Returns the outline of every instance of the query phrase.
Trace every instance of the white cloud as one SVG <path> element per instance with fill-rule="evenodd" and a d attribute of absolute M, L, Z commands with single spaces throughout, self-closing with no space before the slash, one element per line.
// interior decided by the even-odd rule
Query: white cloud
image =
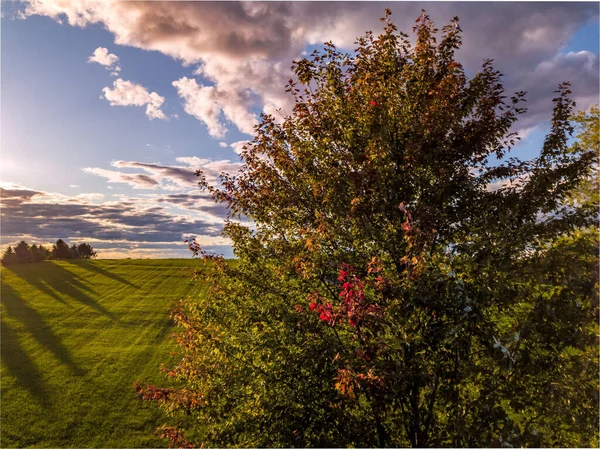
<path fill-rule="evenodd" d="M 258 122 L 256 116 L 248 111 L 248 106 L 251 102 L 252 93 L 248 89 L 240 88 L 222 88 L 220 82 L 215 86 L 209 86 L 199 85 L 195 79 L 184 77 L 171 83 L 177 90 L 179 97 L 183 99 L 185 111 L 206 124 L 210 135 L 216 138 L 223 138 L 227 130 L 221 117 L 222 115 L 229 121 L 235 124 L 240 131 L 247 134 L 252 134 L 255 126 Z"/>
<path fill-rule="evenodd" d="M 179 97 L 184 100 L 184 111 L 206 124 L 210 135 L 216 138 L 223 138 L 226 130 L 219 120 L 219 116 L 223 109 L 217 100 L 216 87 L 198 85 L 196 80 L 184 77 L 172 83 L 177 90 Z"/>
<path fill-rule="evenodd" d="M 499 179 L 491 183 L 487 184 L 486 190 L 492 192 L 498 190 L 502 188 L 512 187 L 519 191 L 524 188 L 527 183 L 528 183 L 530 178 L 530 174 L 526 173 L 513 179 Z"/>
<path fill-rule="evenodd" d="M 251 142 L 244 140 L 242 141 L 235 142 L 230 145 L 231 148 L 233 148 L 234 152 L 238 154 L 241 154 L 244 146 L 249 144 Z"/>
<path fill-rule="evenodd" d="M 99 47 L 94 51 L 93 55 L 88 58 L 88 62 L 94 62 L 104 66 L 108 70 L 110 70 L 114 73 L 118 73 L 121 69 L 119 65 L 118 66 L 119 57 L 114 54 L 110 54 L 107 48 Z"/>
<path fill-rule="evenodd" d="M 219 142 L 219 146 L 223 148 L 227 148 L 228 146 L 226 142 Z"/>
<path fill-rule="evenodd" d="M 146 114 L 151 120 L 156 118 L 164 120 L 168 119 L 160 108 L 164 102 L 164 98 L 155 92 L 149 93 L 147 89 L 141 85 L 119 78 L 113 82 L 113 88 L 105 87 L 103 90 L 104 98 L 109 101 L 111 106 L 142 106 L 146 105 Z"/>

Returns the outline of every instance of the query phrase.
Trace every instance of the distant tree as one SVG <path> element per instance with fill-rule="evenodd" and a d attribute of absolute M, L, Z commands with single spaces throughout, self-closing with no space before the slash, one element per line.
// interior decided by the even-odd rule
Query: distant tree
<path fill-rule="evenodd" d="M 53 244 L 52 253 L 53 259 L 72 259 L 72 253 L 71 249 L 66 242 L 65 243 L 62 239 L 58 239 L 54 245 Z"/>
<path fill-rule="evenodd" d="M 70 249 L 71 251 L 71 258 L 79 258 L 79 254 L 77 245 L 75 244 L 73 244 Z"/>
<path fill-rule="evenodd" d="M 40 262 L 46 259 L 46 257 L 44 253 L 41 249 L 41 247 L 39 247 L 35 244 L 30 245 L 30 251 L 32 255 L 34 263 L 35 262 Z"/>
<path fill-rule="evenodd" d="M 22 264 L 23 263 L 31 263 L 34 261 L 34 257 L 31 251 L 29 245 L 25 241 L 21 241 L 16 245 L 15 250 L 15 255 L 16 263 Z"/>
<path fill-rule="evenodd" d="M 44 246 L 40 244 L 38 248 L 40 253 L 43 255 L 43 259 L 41 260 L 45 260 L 50 259 L 52 254 L 50 250 Z"/>
<path fill-rule="evenodd" d="M 8 245 L 8 247 L 5 251 L 0 262 L 3 266 L 8 266 L 14 264 L 16 261 L 15 254 L 12 247 Z"/>
<path fill-rule="evenodd" d="M 80 257 L 86 259 L 91 259 L 96 257 L 97 253 L 90 244 L 84 243 L 82 243 L 77 246 L 77 252 L 79 256 Z"/>

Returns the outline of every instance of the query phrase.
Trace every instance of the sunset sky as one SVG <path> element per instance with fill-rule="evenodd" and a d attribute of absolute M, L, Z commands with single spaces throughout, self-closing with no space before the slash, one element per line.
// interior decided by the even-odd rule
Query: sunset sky
<path fill-rule="evenodd" d="M 61 237 L 71 243 L 90 242 L 102 257 L 188 257 L 184 239 L 195 235 L 203 247 L 231 256 L 228 241 L 220 236 L 225 210 L 197 188 L 194 170 L 202 168 L 213 183 L 221 171 L 234 172 L 240 165 L 238 150 L 250 137 L 261 112 L 291 111 L 291 103 L 283 88 L 291 77 L 291 62 L 329 40 L 344 50 L 353 50 L 355 38 L 368 30 L 379 33 L 384 8 L 390 7 L 395 25 L 409 34 L 423 7 L 440 28 L 454 16 L 460 17 L 464 45 L 458 56 L 470 76 L 477 72 L 485 58 L 494 58 L 496 67 L 504 73 L 506 91 L 528 90 L 528 113 L 517 125 L 523 139 L 514 152 L 521 157 L 535 156 L 548 129 L 554 91 L 559 83 L 569 79 L 579 110 L 599 102 L 599 3 L 443 2 L 247 2 L 137 2 L 34 0 L 20 3 L 2 2 L 1 37 L 1 150 L 0 175 L 2 190 L 1 244 L 8 245 L 23 239 L 31 243 L 49 243 Z"/>

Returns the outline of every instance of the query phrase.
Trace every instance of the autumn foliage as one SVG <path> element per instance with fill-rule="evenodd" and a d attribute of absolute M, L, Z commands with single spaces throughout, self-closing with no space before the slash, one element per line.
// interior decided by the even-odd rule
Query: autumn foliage
<path fill-rule="evenodd" d="M 598 158 L 597 145 L 570 145 L 573 103 L 566 82 L 557 89 L 551 129 L 537 158 L 525 162 L 508 155 L 518 136 L 511 131 L 523 110 L 524 91 L 506 99 L 500 75 L 489 60 L 470 80 L 454 56 L 462 41 L 457 18 L 439 32 L 424 13 L 416 22 L 414 47 L 395 27 L 387 13 L 382 35 L 367 34 L 359 39 L 354 54 L 342 54 L 331 44 L 294 64 L 297 81 L 291 80 L 287 90 L 295 100 L 295 108 L 281 123 L 266 115 L 242 155 L 246 165 L 235 175 L 223 174 L 220 186 L 209 186 L 200 172 L 200 184 L 231 212 L 224 232 L 232 241 L 237 260 L 234 264 L 205 252 L 193 241 L 189 247 L 207 263 L 200 274 L 201 295 L 182 301 L 172 313 L 181 330 L 176 337 L 181 350 L 179 363 L 165 370 L 172 387 L 138 386 L 141 397 L 161 403 L 174 427 L 162 432 L 175 445 L 264 447 L 503 446 L 586 446 L 598 444 L 598 359 L 597 234 L 594 201 L 571 201 L 574 192 L 592 177 Z"/>

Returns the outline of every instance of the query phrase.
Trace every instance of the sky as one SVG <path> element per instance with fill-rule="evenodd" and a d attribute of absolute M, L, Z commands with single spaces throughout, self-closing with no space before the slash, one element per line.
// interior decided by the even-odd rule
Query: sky
<path fill-rule="evenodd" d="M 1 127 L 0 175 L 1 197 L 0 243 L 4 246 L 23 240 L 46 244 L 61 238 L 71 243 L 90 242 L 101 258 L 140 257 L 190 257 L 183 240 L 194 236 L 204 249 L 231 256 L 230 242 L 220 235 L 227 210 L 198 188 L 194 171 L 202 169 L 211 183 L 218 183 L 219 172 L 235 173 L 241 166 L 240 149 L 251 137 L 261 112 L 291 111 L 291 98 L 283 91 L 292 74 L 291 63 L 328 40 L 343 50 L 352 51 L 356 38 L 368 30 L 381 32 L 380 18 L 387 6 L 398 29 L 410 33 L 416 19 L 424 8 L 439 28 L 459 15 L 464 43 L 457 56 L 470 75 L 475 74 L 488 57 L 503 74 L 507 92 L 527 90 L 528 111 L 515 128 L 523 139 L 512 152 L 523 158 L 535 156 L 549 127 L 554 90 L 562 82 L 569 79 L 578 110 L 599 102 L 599 4 L 595 2 L 198 2 L 118 2 L 107 0 L 31 0 L 23 2 L 2 2 L 0 99 Z"/>

